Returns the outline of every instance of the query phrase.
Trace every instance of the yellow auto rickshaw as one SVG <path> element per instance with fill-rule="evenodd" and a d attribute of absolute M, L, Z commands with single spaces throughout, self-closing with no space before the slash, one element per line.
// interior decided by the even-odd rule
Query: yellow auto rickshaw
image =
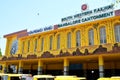
<path fill-rule="evenodd" d="M 32 76 L 29 74 L 7 74 L 1 73 L 0 76 L 0 80 L 33 80 Z"/>
<path fill-rule="evenodd" d="M 84 77 L 70 76 L 56 76 L 55 80 L 86 80 L 86 78 Z"/>
<path fill-rule="evenodd" d="M 21 78 L 22 74 L 8 74 L 8 78 L 7 76 L 8 79 L 5 80 L 20 80 L 20 76 Z"/>
<path fill-rule="evenodd" d="M 110 80 L 110 78 L 108 77 L 103 77 L 101 78 L 96 79 L 98 80 Z"/>
<path fill-rule="evenodd" d="M 120 80 L 120 76 L 114 76 L 110 77 L 103 77 L 96 80 Z"/>
<path fill-rule="evenodd" d="M 112 76 L 110 80 L 120 80 L 120 76 Z"/>
<path fill-rule="evenodd" d="M 31 74 L 24 74 L 19 78 L 22 80 L 33 80 L 33 78 Z"/>
<path fill-rule="evenodd" d="M 23 74 L 8 74 L 0 73 L 0 80 L 20 80 L 20 78 L 19 77 Z"/>
<path fill-rule="evenodd" d="M 51 75 L 35 75 L 34 77 L 33 75 L 33 80 L 54 80 L 55 77 Z"/>
<path fill-rule="evenodd" d="M 3 73 L 0 73 L 0 80 L 7 80 L 6 77 L 7 79 L 8 75 Z"/>
<path fill-rule="evenodd" d="M 78 76 L 79 80 L 86 80 L 86 78 L 84 77 L 79 77 Z"/>

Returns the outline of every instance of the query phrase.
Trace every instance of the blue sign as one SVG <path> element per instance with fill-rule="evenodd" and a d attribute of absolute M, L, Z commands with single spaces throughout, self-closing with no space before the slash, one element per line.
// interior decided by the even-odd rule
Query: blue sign
<path fill-rule="evenodd" d="M 38 32 L 43 32 L 51 30 L 53 30 L 53 26 L 47 26 L 49 27 L 39 28 L 41 29 L 36 29 L 32 31 L 30 31 L 28 32 L 29 36 L 31 34 L 40 33 Z"/>

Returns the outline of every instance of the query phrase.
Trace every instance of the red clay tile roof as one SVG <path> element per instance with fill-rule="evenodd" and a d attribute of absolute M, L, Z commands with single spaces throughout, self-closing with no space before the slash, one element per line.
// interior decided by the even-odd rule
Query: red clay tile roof
<path fill-rule="evenodd" d="M 23 33 L 27 33 L 27 29 L 23 30 L 12 33 L 4 35 L 4 38 L 14 35 L 18 35 Z"/>

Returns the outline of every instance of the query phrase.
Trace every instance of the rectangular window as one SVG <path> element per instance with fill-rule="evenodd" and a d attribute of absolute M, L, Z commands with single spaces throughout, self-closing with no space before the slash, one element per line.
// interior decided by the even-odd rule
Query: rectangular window
<path fill-rule="evenodd" d="M 100 44 L 102 44 L 106 43 L 106 34 L 105 27 L 101 27 L 103 28 L 100 28 Z"/>
<path fill-rule="evenodd" d="M 43 51 L 44 42 L 44 38 L 42 38 L 41 41 L 41 51 Z"/>

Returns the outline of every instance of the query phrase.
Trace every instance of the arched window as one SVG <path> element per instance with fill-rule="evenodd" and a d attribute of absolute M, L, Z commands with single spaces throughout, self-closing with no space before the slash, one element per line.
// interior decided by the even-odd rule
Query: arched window
<path fill-rule="evenodd" d="M 117 24 L 114 28 L 115 32 L 114 30 L 115 34 L 115 38 L 116 42 L 120 42 L 120 23 L 118 26 Z"/>
<path fill-rule="evenodd" d="M 79 29 L 76 33 L 76 47 L 79 47 L 80 45 L 80 33 Z"/>
<path fill-rule="evenodd" d="M 61 34 L 57 35 L 57 49 L 60 49 L 60 35 Z"/>
<path fill-rule="evenodd" d="M 67 48 L 71 48 L 71 34 L 70 31 L 67 35 Z"/>
<path fill-rule="evenodd" d="M 44 38 L 42 38 L 41 41 L 41 51 L 43 51 L 44 43 Z"/>
<path fill-rule="evenodd" d="M 28 53 L 30 49 L 30 40 L 28 40 Z"/>
<path fill-rule="evenodd" d="M 100 44 L 102 44 L 106 43 L 106 34 L 105 27 L 101 27 L 100 30 Z"/>
<path fill-rule="evenodd" d="M 39 40 L 35 39 L 34 49 L 35 53 L 37 49 L 37 45 L 38 41 Z"/>
<path fill-rule="evenodd" d="M 94 33 L 93 29 L 90 29 L 88 33 L 89 34 L 88 38 L 89 36 L 89 45 L 94 45 Z"/>
<path fill-rule="evenodd" d="M 50 36 L 50 44 L 49 49 L 52 50 L 53 38 L 54 37 Z"/>

